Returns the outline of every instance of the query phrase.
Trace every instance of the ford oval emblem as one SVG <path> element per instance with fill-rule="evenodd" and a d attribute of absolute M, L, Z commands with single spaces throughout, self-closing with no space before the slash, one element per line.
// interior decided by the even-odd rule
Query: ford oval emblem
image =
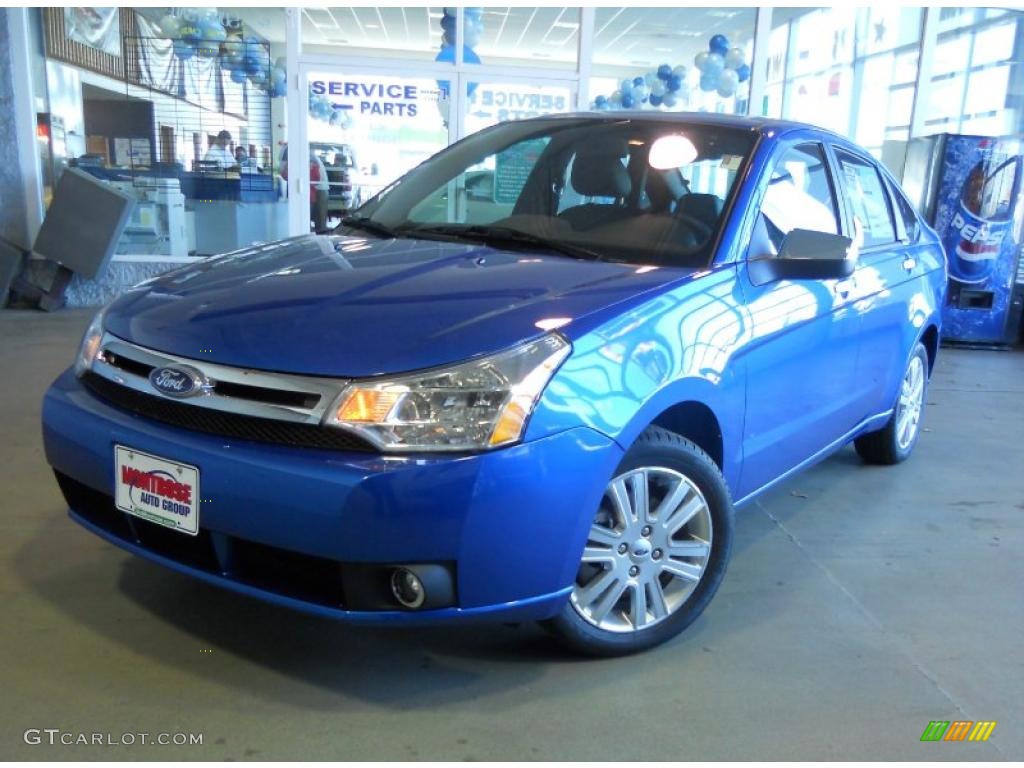
<path fill-rule="evenodd" d="M 150 383 L 158 392 L 172 397 L 183 398 L 192 396 L 201 393 L 204 389 L 207 382 L 201 371 L 190 366 L 180 365 L 171 365 L 153 369 L 149 376 Z"/>

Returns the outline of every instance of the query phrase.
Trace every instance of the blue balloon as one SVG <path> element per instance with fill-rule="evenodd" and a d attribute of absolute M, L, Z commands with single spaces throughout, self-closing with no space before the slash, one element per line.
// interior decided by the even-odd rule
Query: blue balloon
<path fill-rule="evenodd" d="M 649 98 L 649 102 L 651 106 L 656 107 L 662 105 L 662 97 L 652 94 Z"/>
<path fill-rule="evenodd" d="M 739 82 L 744 82 L 749 79 L 750 75 L 750 68 L 748 64 L 743 64 L 736 70 Z"/>
<path fill-rule="evenodd" d="M 642 76 L 638 76 L 633 79 L 632 84 L 634 86 L 638 86 L 645 85 L 645 81 Z"/>
<path fill-rule="evenodd" d="M 709 92 L 716 90 L 718 77 L 715 75 L 703 74 L 700 79 L 700 87 L 702 91 Z"/>
<path fill-rule="evenodd" d="M 667 64 L 663 64 L 658 67 L 657 72 L 657 77 L 662 80 L 668 80 L 672 75 L 672 67 Z"/>
<path fill-rule="evenodd" d="M 195 49 L 191 44 L 184 40 L 174 40 L 172 44 L 175 56 L 182 60 L 187 60 L 193 57 L 196 53 Z"/>
<path fill-rule="evenodd" d="M 729 41 L 724 35 L 716 34 L 709 39 L 709 51 L 720 54 L 724 56 L 728 51 L 729 47 Z"/>
<path fill-rule="evenodd" d="M 453 17 L 447 15 L 442 17 L 440 24 L 441 28 L 446 32 L 454 33 L 456 26 L 456 19 Z"/>
<path fill-rule="evenodd" d="M 607 104 L 607 97 L 603 96 L 604 95 L 600 95 L 595 98 L 595 106 L 600 109 L 604 108 Z"/>
<path fill-rule="evenodd" d="M 245 82 L 248 76 L 246 72 L 242 69 L 232 69 L 230 72 L 230 76 L 232 81 L 238 84 L 241 84 Z"/>
<path fill-rule="evenodd" d="M 464 9 L 464 16 L 466 20 L 479 21 L 482 19 L 483 8 L 479 7 L 468 7 Z"/>
<path fill-rule="evenodd" d="M 454 46 L 448 45 L 443 45 L 435 59 L 436 62 L 443 62 L 450 63 L 455 61 L 455 53 Z M 463 53 L 463 59 L 464 63 L 475 64 L 480 64 L 481 60 L 478 54 L 467 46 L 464 46 Z M 437 82 L 442 93 L 450 95 L 451 84 L 449 80 L 438 80 Z M 470 97 L 474 94 L 478 86 L 476 82 L 469 82 L 467 86 L 467 93 Z"/>
<path fill-rule="evenodd" d="M 454 62 L 455 58 L 454 46 L 448 45 L 444 45 L 434 60 L 437 62 L 445 62 L 449 63 Z M 464 46 L 463 55 L 463 63 L 480 64 L 481 60 L 478 54 L 467 46 Z"/>
<path fill-rule="evenodd" d="M 182 40 L 191 45 L 198 43 L 202 36 L 201 30 L 199 24 L 194 20 L 183 20 L 178 29 L 178 34 Z"/>
<path fill-rule="evenodd" d="M 634 100 L 632 95 L 625 92 L 622 96 L 621 104 L 624 109 L 628 109 L 634 107 Z"/>
<path fill-rule="evenodd" d="M 668 79 L 666 83 L 668 90 L 674 92 L 679 91 L 682 86 L 682 78 L 678 75 L 672 74 Z"/>

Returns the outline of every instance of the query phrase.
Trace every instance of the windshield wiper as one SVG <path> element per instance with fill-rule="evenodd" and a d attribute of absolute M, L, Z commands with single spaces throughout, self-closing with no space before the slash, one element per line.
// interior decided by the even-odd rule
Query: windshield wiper
<path fill-rule="evenodd" d="M 347 215 L 341 218 L 340 224 L 344 226 L 360 229 L 385 238 L 394 238 L 399 236 L 398 232 L 366 216 Z"/>
<path fill-rule="evenodd" d="M 401 232 L 405 235 L 418 236 L 435 234 L 485 243 L 489 245 L 523 246 L 547 250 L 575 258 L 594 260 L 605 260 L 603 255 L 585 247 L 549 238 L 526 231 L 504 226 L 474 225 L 458 225 L 446 224 L 421 226 Z"/>

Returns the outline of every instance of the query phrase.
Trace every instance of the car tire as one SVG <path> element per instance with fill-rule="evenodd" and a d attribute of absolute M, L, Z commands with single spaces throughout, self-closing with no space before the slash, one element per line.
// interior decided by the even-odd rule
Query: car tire
<path fill-rule="evenodd" d="M 897 401 L 890 419 L 882 429 L 867 433 L 855 439 L 854 445 L 857 452 L 866 463 L 881 465 L 895 465 L 907 459 L 914 449 L 920 434 L 924 412 L 929 376 L 929 355 L 923 344 L 918 343 L 909 359 L 901 383 Z"/>
<path fill-rule="evenodd" d="M 580 654 L 603 657 L 626 655 L 656 646 L 679 634 L 699 616 L 711 600 L 722 580 L 730 557 L 734 528 L 734 512 L 731 498 L 720 469 L 707 453 L 687 438 L 653 425 L 640 435 L 624 457 L 609 484 L 593 522 L 570 599 L 559 614 L 544 624 L 565 646 Z M 616 511 L 622 506 L 629 506 L 633 521 L 627 525 Z M 605 581 L 611 584 L 605 592 L 597 592 Z"/>

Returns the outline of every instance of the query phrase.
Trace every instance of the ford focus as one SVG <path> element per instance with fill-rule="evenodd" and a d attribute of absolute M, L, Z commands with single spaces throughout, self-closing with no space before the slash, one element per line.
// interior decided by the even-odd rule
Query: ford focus
<path fill-rule="evenodd" d="M 448 147 L 372 198 L 331 234 L 298 237 L 197 262 L 137 286 L 95 315 L 73 364 L 44 396 L 45 451 L 76 523 L 129 552 L 240 593 L 352 623 L 538 621 L 579 652 L 610 656 L 648 648 L 678 634 L 701 614 L 724 578 L 734 533 L 734 511 L 781 481 L 851 443 L 867 463 L 896 464 L 909 457 L 920 434 L 927 382 L 936 358 L 946 273 L 944 252 L 891 175 L 866 152 L 837 135 L 795 123 L 708 115 L 597 113 L 540 118 L 497 125 Z"/>

